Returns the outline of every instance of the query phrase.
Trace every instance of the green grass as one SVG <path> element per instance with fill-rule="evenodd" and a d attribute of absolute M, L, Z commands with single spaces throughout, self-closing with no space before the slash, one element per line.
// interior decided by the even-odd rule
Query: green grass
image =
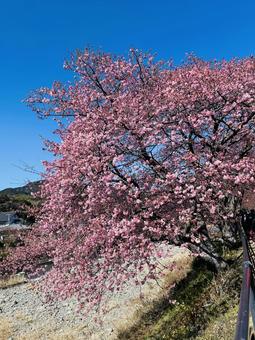
<path fill-rule="evenodd" d="M 229 308 L 226 313 L 223 314 L 212 320 L 211 321 L 208 325 L 205 330 L 201 335 L 196 338 L 196 340 L 230 340 L 234 339 L 238 310 L 238 305 L 236 304 L 233 308 Z"/>
<path fill-rule="evenodd" d="M 222 326 L 229 327 L 224 321 L 224 315 L 228 316 L 234 308 L 234 322 L 236 319 L 236 308 L 240 291 L 241 281 L 241 266 L 238 262 L 217 274 L 213 272 L 211 267 L 206 262 L 199 260 L 195 260 L 192 271 L 188 274 L 186 278 L 179 283 L 171 294 L 170 299 L 176 300 L 176 304 L 170 304 L 168 299 L 162 299 L 154 304 L 153 308 L 142 316 L 133 327 L 120 333 L 118 338 L 122 340 L 129 339 L 136 340 L 140 339 L 149 340 L 160 340 L 167 339 L 172 340 L 183 339 L 211 339 L 208 334 L 203 338 L 203 334 L 209 326 L 213 329 L 213 323 L 218 321 L 219 316 L 222 317 Z M 220 329 L 220 320 L 219 324 L 215 329 Z M 230 331 L 233 333 L 233 326 Z"/>

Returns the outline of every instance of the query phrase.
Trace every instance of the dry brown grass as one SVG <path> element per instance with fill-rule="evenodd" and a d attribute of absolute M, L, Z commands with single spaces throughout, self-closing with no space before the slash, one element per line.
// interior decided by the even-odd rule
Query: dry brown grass
<path fill-rule="evenodd" d="M 24 275 L 14 275 L 16 276 L 12 276 L 6 279 L 0 280 L 0 289 L 3 289 L 11 287 L 16 285 L 21 284 L 26 282 Z"/>
<path fill-rule="evenodd" d="M 75 340 L 85 338 L 81 335 L 82 333 L 85 334 L 86 332 L 86 326 L 80 325 L 81 326 L 72 327 L 68 327 L 56 333 L 50 335 L 48 339 L 49 340 Z"/>
<path fill-rule="evenodd" d="M 58 331 L 53 328 L 49 326 L 42 329 L 39 328 L 32 331 L 29 331 L 21 335 L 16 338 L 18 340 L 40 340 L 44 339 L 51 340 L 71 340 L 88 339 L 83 331 L 84 326 L 68 327 Z"/>
<path fill-rule="evenodd" d="M 86 335 L 86 325 L 82 324 L 75 326 L 68 326 L 61 329 L 55 329 L 53 324 L 50 322 L 43 324 L 39 324 L 33 321 L 30 316 L 19 312 L 9 318 L 5 317 L 0 318 L 0 340 L 7 340 L 10 338 L 17 340 L 40 340 L 44 339 L 51 340 L 70 340 L 89 339 Z M 14 325 L 16 320 L 22 321 L 22 324 L 30 323 L 33 322 L 33 329 L 25 331 L 21 334 L 16 332 Z"/>
<path fill-rule="evenodd" d="M 6 340 L 11 337 L 13 332 L 12 327 L 12 323 L 9 319 L 4 317 L 0 317 L 0 340 Z"/>

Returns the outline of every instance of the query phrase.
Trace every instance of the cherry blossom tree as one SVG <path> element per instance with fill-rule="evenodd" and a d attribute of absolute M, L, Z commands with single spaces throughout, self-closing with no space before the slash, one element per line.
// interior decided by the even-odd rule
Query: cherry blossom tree
<path fill-rule="evenodd" d="M 54 266 L 45 277 L 47 288 L 63 297 L 75 295 L 82 301 L 99 302 L 105 290 L 118 290 L 127 277 L 138 280 L 137 272 L 145 267 L 149 269 L 142 279 L 142 283 L 155 275 L 156 262 L 152 259 L 158 244 L 185 245 L 219 259 L 214 242 L 221 242 L 230 247 L 235 245 L 238 219 L 245 191 L 254 190 L 255 166 L 254 150 L 255 140 L 255 62 L 253 58 L 216 62 L 206 62 L 190 56 L 185 64 L 174 68 L 172 62 L 155 61 L 154 56 L 132 49 L 126 58 L 89 50 L 75 54 L 64 67 L 75 74 L 74 80 L 66 85 L 56 81 L 51 88 L 41 88 L 33 93 L 26 101 L 41 118 L 53 117 L 59 124 L 58 130 L 59 142 L 46 142 L 48 148 L 55 156 L 54 161 L 45 163 L 46 170 L 40 193 L 43 203 L 34 228 L 25 245 L 16 250 L 1 266 L 1 273 L 19 269 L 32 269 L 42 255 L 50 258 Z M 213 238 L 211 230 L 217 226 L 218 239 Z"/>

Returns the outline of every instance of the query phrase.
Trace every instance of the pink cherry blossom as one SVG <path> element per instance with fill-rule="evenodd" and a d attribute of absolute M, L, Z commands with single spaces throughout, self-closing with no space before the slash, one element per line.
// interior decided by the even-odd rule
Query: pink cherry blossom
<path fill-rule="evenodd" d="M 47 148 L 56 156 L 52 162 L 45 162 L 44 180 L 40 192 L 43 203 L 31 235 L 26 240 L 26 244 L 16 249 L 0 266 L 1 275 L 19 270 L 33 271 L 37 266 L 39 258 L 46 257 L 52 261 L 53 267 L 45 276 L 44 286 L 52 296 L 66 297 L 76 295 L 82 302 L 99 303 L 106 290 L 118 290 L 127 278 L 133 277 L 138 283 L 154 276 L 156 268 L 154 257 L 159 242 L 177 245 L 191 245 L 196 251 L 205 249 L 209 241 L 206 235 L 210 225 L 224 226 L 224 230 L 235 222 L 241 207 L 244 193 L 248 190 L 255 190 L 255 160 L 254 156 L 255 134 L 255 62 L 253 58 L 218 62 L 207 62 L 193 58 L 180 67 L 173 67 L 171 62 L 155 62 L 152 56 L 133 49 L 127 58 L 85 50 L 74 55 L 64 67 L 75 74 L 72 83 L 64 84 L 56 82 L 49 88 L 39 88 L 26 102 L 42 118 L 52 117 L 58 119 L 59 126 L 56 132 L 60 142 L 46 142 Z M 148 273 L 141 281 L 136 274 L 146 267 Z"/>

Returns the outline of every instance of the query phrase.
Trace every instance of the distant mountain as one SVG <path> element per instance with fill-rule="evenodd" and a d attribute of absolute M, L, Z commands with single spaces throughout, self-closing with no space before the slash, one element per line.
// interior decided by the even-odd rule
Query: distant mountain
<path fill-rule="evenodd" d="M 43 181 L 34 181 L 36 182 L 31 182 L 24 186 L 15 188 L 7 188 L 3 190 L 0 191 L 0 195 L 5 195 L 12 196 L 25 194 L 26 195 L 31 195 L 31 193 L 34 193 L 38 191 L 41 183 Z"/>

